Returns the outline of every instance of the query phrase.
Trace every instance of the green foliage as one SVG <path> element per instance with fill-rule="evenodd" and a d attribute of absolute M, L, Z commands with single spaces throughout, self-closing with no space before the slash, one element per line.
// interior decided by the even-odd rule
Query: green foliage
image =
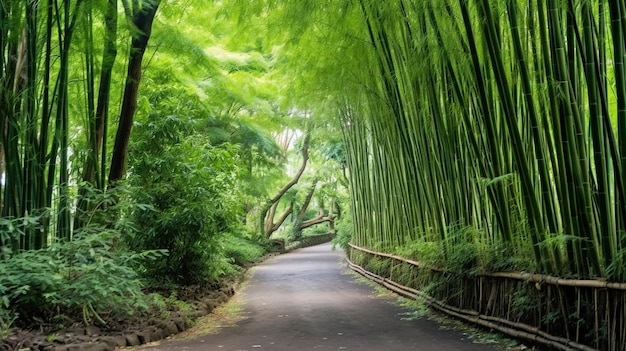
<path fill-rule="evenodd" d="M 0 260 L 8 258 L 12 254 L 13 249 L 17 249 L 19 245 L 15 245 L 20 242 L 27 239 L 27 233 L 33 231 L 42 229 L 41 220 L 42 216 L 37 216 L 27 215 L 27 216 L 16 218 L 0 218 Z"/>
<path fill-rule="evenodd" d="M 328 225 L 325 221 L 324 223 L 316 225 L 303 229 L 302 232 L 301 236 L 304 237 L 314 236 L 328 233 L 329 232 Z"/>
<path fill-rule="evenodd" d="M 494 242 L 482 244 L 479 249 L 479 260 L 478 264 L 480 270 L 488 272 L 502 272 L 528 269 L 535 266 L 535 263 L 532 259 L 531 252 L 528 252 L 528 256 L 513 255 L 514 250 L 510 243 L 497 240 L 492 241 Z"/>
<path fill-rule="evenodd" d="M 0 340 L 4 339 L 17 316 L 11 307 L 11 298 L 17 293 L 14 291 L 12 291 L 10 287 L 5 285 L 5 283 L 0 283 Z M 0 267 L 0 274 L 4 274 L 4 268 Z M 7 279 L 6 277 L 3 279 Z"/>
<path fill-rule="evenodd" d="M 237 186 L 242 189 L 240 196 L 243 203 L 250 206 L 266 196 L 275 180 L 283 175 L 283 164 L 285 160 L 283 154 L 273 138 L 268 131 L 263 129 L 258 125 L 259 121 L 251 117 L 237 116 L 222 116 L 218 118 L 210 118 L 203 120 L 197 131 L 207 136 L 210 143 L 215 146 L 228 145 L 237 145 L 237 155 L 239 159 L 241 169 L 239 173 Z"/>
<path fill-rule="evenodd" d="M 139 227 L 138 232 L 124 238 L 129 247 L 136 250 L 166 249 L 170 253 L 165 259 L 152 262 L 147 267 L 147 276 L 166 282 L 189 284 L 215 281 L 230 271 L 230 267 L 225 257 L 222 242 L 225 235 L 234 231 L 240 210 L 235 189 L 236 177 L 239 170 L 238 165 L 237 148 L 227 142 L 219 147 L 211 146 L 205 136 L 195 133 L 196 121 L 207 111 L 191 96 L 181 99 L 181 94 L 172 90 L 165 89 L 154 96 L 154 109 L 145 121 L 137 123 L 135 130 L 136 141 L 130 148 L 131 160 L 129 182 L 142 188 L 132 197 L 135 202 L 150 204 L 150 208 L 134 209 L 132 216 Z"/>
<path fill-rule="evenodd" d="M 333 246 L 333 250 L 337 245 L 346 251 L 349 247 L 348 245 L 351 241 L 354 228 L 352 221 L 351 211 L 346 211 L 346 214 L 340 218 L 336 222 L 336 237 L 332 240 Z"/>
<path fill-rule="evenodd" d="M 98 311 L 108 311 L 114 316 L 125 316 L 148 308 L 142 290 L 142 283 L 134 268 L 144 264 L 147 259 L 154 259 L 164 256 L 162 251 L 135 253 L 115 249 L 114 245 L 119 238 L 115 231 L 103 230 L 98 234 L 80 235 L 71 241 L 55 243 L 45 249 L 20 252 L 5 260 L 0 267 L 0 297 L 2 301 L 0 312 L 1 323 L 6 323 L 8 318 L 19 316 L 20 322 L 25 323 L 34 319 L 50 320 L 60 313 L 69 316 L 83 315 L 84 322 L 90 322 L 92 318 L 99 320 Z"/>
<path fill-rule="evenodd" d="M 268 242 L 262 243 L 250 238 L 247 238 L 240 234 L 236 235 L 226 235 L 222 243 L 223 243 L 225 255 L 227 257 L 235 264 L 242 267 L 249 265 L 255 262 L 270 250 L 270 246 Z"/>
<path fill-rule="evenodd" d="M 312 237 L 329 233 L 328 224 L 325 222 L 318 224 L 302 229 L 300 229 L 300 223 L 295 221 L 286 229 L 287 235 L 287 243 L 290 243 L 303 240 L 308 237 Z"/>
<path fill-rule="evenodd" d="M 490 241 L 485 234 L 470 227 L 451 226 L 448 230 L 448 237 L 445 242 L 427 240 L 428 235 L 421 235 L 416 239 L 401 246 L 395 247 L 392 251 L 403 257 L 418 261 L 425 267 L 429 267 L 437 269 L 444 269 L 460 277 L 483 272 L 522 271 L 535 266 L 532 256 L 532 248 L 522 245 L 514 249 L 511 243 L 496 238 Z M 527 255 L 518 255 L 524 251 Z M 514 254 L 515 250 L 518 254 Z"/>
<path fill-rule="evenodd" d="M 617 276 L 622 276 L 626 275 L 625 273 L 626 269 L 626 248 L 617 251 L 612 263 L 606 267 L 606 275 L 610 277 Z M 626 232 L 620 230 L 619 234 L 620 242 L 626 242 Z"/>
<path fill-rule="evenodd" d="M 194 308 L 193 305 L 179 299 L 176 291 L 172 291 L 168 296 L 160 293 L 153 293 L 146 295 L 146 300 L 151 307 L 161 311 L 161 318 L 169 318 L 171 311 L 181 311 L 187 313 L 191 312 Z"/>
<path fill-rule="evenodd" d="M 369 259 L 363 266 L 366 270 L 375 274 L 382 276 L 388 276 L 388 275 L 393 264 L 392 260 L 387 259 L 374 256 Z"/>
<path fill-rule="evenodd" d="M 409 243 L 402 247 L 397 248 L 398 255 L 411 259 L 416 260 L 426 267 L 433 267 L 438 268 L 445 267 L 446 263 L 445 259 L 445 255 L 441 255 L 444 251 L 443 243 L 436 241 L 416 240 L 416 241 Z"/>
<path fill-rule="evenodd" d="M 448 251 L 446 267 L 450 272 L 458 277 L 465 277 L 476 274 L 479 270 L 478 265 L 478 259 L 479 251 L 475 239 L 478 240 L 478 234 L 472 227 L 466 226 L 461 226 L 460 228 L 454 227 L 450 228 L 447 239 L 446 248 Z"/>

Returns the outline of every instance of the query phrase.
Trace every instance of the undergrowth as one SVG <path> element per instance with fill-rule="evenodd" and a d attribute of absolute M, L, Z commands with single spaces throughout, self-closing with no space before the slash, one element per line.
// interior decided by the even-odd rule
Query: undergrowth
<path fill-rule="evenodd" d="M 101 227 L 82 230 L 70 241 L 57 242 L 44 249 L 13 253 L 5 248 L 0 267 L 0 339 L 5 338 L 12 327 L 59 330 L 79 324 L 85 325 L 94 324 L 106 326 L 147 314 L 167 317 L 169 311 L 190 311 L 193 307 L 175 294 L 176 286 L 171 284 L 170 289 L 162 289 L 157 280 L 147 280 L 145 264 L 164 258 L 168 253 L 164 250 L 150 250 L 135 252 L 127 250 L 121 245 L 119 232 Z M 230 274 L 239 274 L 243 267 L 255 262 L 269 250 L 262 242 L 240 235 L 225 235 L 225 240 L 221 243 Z M 164 295 L 147 292 L 156 290 L 167 291 Z"/>
<path fill-rule="evenodd" d="M 230 235 L 225 237 L 222 244 L 223 244 L 225 255 L 235 265 L 243 267 L 247 266 L 256 262 L 271 249 L 270 243 L 235 235 Z"/>
<path fill-rule="evenodd" d="M 62 326 L 67 323 L 73 323 L 76 316 L 80 316 L 83 323 L 105 324 L 105 318 L 119 319 L 150 308 L 145 295 L 142 291 L 144 285 L 138 273 L 145 261 L 162 257 L 165 253 L 159 250 L 147 251 L 136 253 L 113 249 L 113 243 L 118 239 L 114 231 L 104 231 L 97 235 L 78 236 L 72 241 L 54 243 L 45 249 L 20 252 L 5 259 L 0 267 L 0 296 L 2 303 L 0 315 L 3 320 L 14 321 L 19 326 L 27 326 L 33 323 L 41 323 Z"/>

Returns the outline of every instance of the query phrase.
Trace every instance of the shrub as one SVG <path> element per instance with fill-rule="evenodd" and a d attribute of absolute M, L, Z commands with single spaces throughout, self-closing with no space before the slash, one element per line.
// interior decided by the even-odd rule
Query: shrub
<path fill-rule="evenodd" d="M 82 315 L 84 323 L 97 322 L 103 323 L 99 313 L 106 312 L 112 317 L 122 317 L 148 308 L 142 290 L 142 284 L 137 273 L 133 268 L 141 264 L 147 258 L 156 258 L 162 256 L 164 252 L 158 251 L 135 253 L 112 249 L 112 245 L 118 238 L 118 232 L 104 230 L 96 235 L 80 235 L 71 241 L 56 243 L 45 249 L 20 252 L 3 261 L 0 267 L 0 297 L 3 305 L 0 314 L 3 323 L 19 315 L 19 323 L 28 323 L 36 319 L 51 320 L 55 317 Z"/>
<path fill-rule="evenodd" d="M 330 232 L 327 222 L 324 222 L 324 223 L 316 225 L 304 229 L 303 228 L 301 237 L 306 237 L 319 235 L 326 234 Z"/>
<path fill-rule="evenodd" d="M 350 211 L 346 211 L 346 213 L 337 221 L 336 228 L 336 237 L 332 240 L 333 246 L 333 250 L 338 244 L 342 249 L 346 250 L 349 248 L 348 244 L 350 243 L 354 229 L 352 221 L 352 216 L 350 215 Z"/>
<path fill-rule="evenodd" d="M 226 257 L 235 264 L 242 267 L 255 262 L 266 253 L 269 251 L 269 243 L 262 243 L 245 238 L 239 235 L 228 235 L 223 242 Z"/>
<path fill-rule="evenodd" d="M 235 185 L 237 172 L 236 149 L 228 144 L 218 147 L 211 146 L 204 136 L 192 133 L 192 120 L 184 117 L 162 116 L 156 113 L 150 123 L 138 124 L 135 128 L 137 141 L 131 149 L 132 161 L 129 178 L 131 184 L 141 188 L 140 192 L 135 193 L 133 201 L 151 205 L 132 210 L 132 216 L 139 229 L 136 233 L 125 237 L 125 242 L 134 250 L 165 249 L 170 253 L 165 259 L 151 262 L 146 266 L 148 277 L 155 277 L 155 284 L 180 284 L 213 283 L 232 270 L 224 254 L 222 242 L 227 234 L 233 232 L 238 221 L 240 206 L 236 199 Z"/>

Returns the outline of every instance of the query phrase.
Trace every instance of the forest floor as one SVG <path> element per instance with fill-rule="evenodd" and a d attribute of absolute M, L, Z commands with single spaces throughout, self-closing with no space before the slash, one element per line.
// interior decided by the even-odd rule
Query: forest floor
<path fill-rule="evenodd" d="M 252 269 L 249 278 L 241 290 L 224 308 L 220 308 L 217 318 L 201 319 L 195 327 L 172 338 L 142 346 L 134 351 L 182 351 L 227 350 L 354 350 L 462 350 L 473 351 L 520 350 L 526 348 L 515 343 L 505 343 L 503 338 L 484 338 L 482 332 L 447 326 L 421 313 L 400 304 L 397 296 L 379 291 L 374 287 L 359 280 L 355 274 L 347 271 L 343 252 L 331 250 L 331 244 L 322 244 L 272 258 Z"/>

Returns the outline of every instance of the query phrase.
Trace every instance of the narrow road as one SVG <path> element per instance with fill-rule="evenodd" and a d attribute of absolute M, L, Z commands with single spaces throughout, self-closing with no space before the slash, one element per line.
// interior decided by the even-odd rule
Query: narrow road
<path fill-rule="evenodd" d="M 343 251 L 331 251 L 331 244 L 323 244 L 275 257 L 254 268 L 252 278 L 242 291 L 244 318 L 235 326 L 223 328 L 219 334 L 203 336 L 193 340 L 170 340 L 148 348 L 153 351 L 248 350 L 416 350 L 440 351 L 461 350 L 496 350 L 488 345 L 474 344 L 459 332 L 439 329 L 437 324 L 424 318 L 416 320 L 402 320 L 403 308 L 392 304 L 390 299 L 377 297 L 373 288 L 355 281 L 353 275 L 346 273 Z"/>

